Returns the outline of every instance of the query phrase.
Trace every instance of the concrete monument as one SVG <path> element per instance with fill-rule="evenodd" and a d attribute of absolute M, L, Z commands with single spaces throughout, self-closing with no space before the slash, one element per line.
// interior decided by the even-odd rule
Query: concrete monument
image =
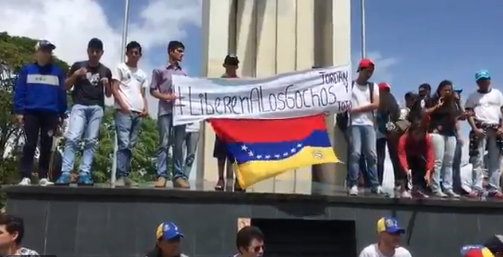
<path fill-rule="evenodd" d="M 215 1 L 203 0 L 203 59 L 202 76 L 219 77 L 224 72 L 222 66 L 224 57 L 228 54 L 236 54 L 240 59 L 240 77 L 267 77 L 275 74 L 326 66 L 350 64 L 351 58 L 350 52 L 351 38 L 350 30 L 351 14 L 351 0 L 221 0 Z M 311 193 L 311 181 L 318 181 L 343 186 L 346 175 L 344 164 L 315 166 L 312 173 L 310 166 L 289 172 L 254 185 L 249 191 L 261 192 L 296 193 Z M 212 155 L 215 135 L 210 125 L 205 124 L 201 132 L 197 170 L 197 178 L 217 182 L 217 164 Z M 327 124 L 336 155 L 345 163 L 346 158 L 345 141 L 338 131 L 334 131 L 334 117 L 327 117 Z"/>

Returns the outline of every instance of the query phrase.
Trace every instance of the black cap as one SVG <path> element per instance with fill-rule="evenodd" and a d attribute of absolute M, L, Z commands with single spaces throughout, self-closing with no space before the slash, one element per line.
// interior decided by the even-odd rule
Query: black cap
<path fill-rule="evenodd" d="M 503 235 L 494 235 L 484 243 L 484 246 L 487 248 L 494 254 L 503 252 Z"/>
<path fill-rule="evenodd" d="M 96 38 L 92 38 L 89 42 L 88 45 L 88 49 L 94 49 L 103 50 L 103 43 L 100 39 Z"/>
<path fill-rule="evenodd" d="M 47 40 L 40 40 L 38 41 L 37 42 L 35 48 L 36 51 L 43 49 L 52 51 L 52 50 L 56 49 L 56 46 L 54 44 Z"/>
<path fill-rule="evenodd" d="M 231 55 L 227 55 L 224 60 L 224 64 L 227 65 L 237 65 L 235 66 L 239 65 L 239 60 L 237 56 L 232 54 Z"/>

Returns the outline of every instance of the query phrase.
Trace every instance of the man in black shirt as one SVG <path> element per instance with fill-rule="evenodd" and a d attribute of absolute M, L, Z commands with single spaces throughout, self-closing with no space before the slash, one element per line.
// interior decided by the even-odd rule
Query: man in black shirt
<path fill-rule="evenodd" d="M 82 61 L 74 63 L 71 67 L 67 78 L 65 82 L 67 90 L 72 90 L 73 107 L 69 118 L 68 129 L 65 136 L 66 140 L 63 159 L 62 174 L 56 182 L 57 185 L 67 185 L 71 183 L 71 173 L 74 168 L 75 153 L 82 138 L 84 141 L 84 149 L 82 159 L 82 163 L 79 169 L 79 174 L 78 185 L 93 185 L 93 181 L 90 173 L 93 160 L 93 156 L 98 144 L 98 137 L 101 121 L 104 114 L 104 96 L 111 97 L 110 83 L 112 75 L 110 69 L 100 63 L 100 59 L 103 54 L 103 44 L 101 40 L 94 38 L 89 41 L 87 52 L 89 57 L 87 61 Z"/>

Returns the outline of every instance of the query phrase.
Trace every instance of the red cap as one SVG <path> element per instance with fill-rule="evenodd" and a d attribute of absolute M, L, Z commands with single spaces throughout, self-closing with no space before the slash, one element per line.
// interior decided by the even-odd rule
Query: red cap
<path fill-rule="evenodd" d="M 379 89 L 391 89 L 390 85 L 389 84 L 385 82 L 382 82 L 378 84 Z"/>
<path fill-rule="evenodd" d="M 361 60 L 358 66 L 358 70 L 356 71 L 360 71 L 360 70 L 368 68 L 373 67 L 375 66 L 372 60 L 366 58 Z"/>

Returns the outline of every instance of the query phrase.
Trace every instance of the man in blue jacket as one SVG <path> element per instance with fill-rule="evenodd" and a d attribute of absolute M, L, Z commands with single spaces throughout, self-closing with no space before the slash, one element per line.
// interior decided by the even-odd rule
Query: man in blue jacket
<path fill-rule="evenodd" d="M 33 161 L 39 139 L 40 139 L 39 176 L 40 185 L 47 185 L 52 184 L 47 178 L 49 166 L 53 136 L 56 132 L 60 119 L 64 116 L 67 109 L 67 103 L 65 85 L 65 74 L 60 68 L 53 64 L 53 59 L 52 52 L 56 46 L 47 40 L 39 40 L 35 46 L 36 54 L 36 62 L 25 66 L 20 71 L 17 79 L 14 97 L 14 111 L 16 119 L 23 126 L 25 135 L 25 142 L 21 159 L 20 170 L 22 179 L 19 185 L 30 185 Z"/>

